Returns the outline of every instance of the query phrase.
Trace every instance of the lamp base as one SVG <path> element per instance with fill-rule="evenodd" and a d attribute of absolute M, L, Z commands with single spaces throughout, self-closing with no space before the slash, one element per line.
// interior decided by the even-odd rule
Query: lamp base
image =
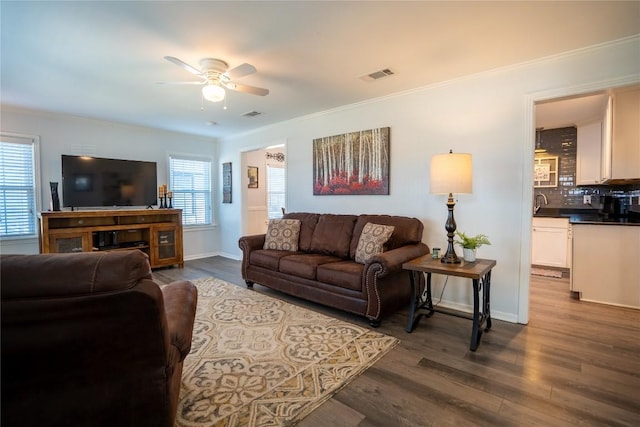
<path fill-rule="evenodd" d="M 457 264 L 461 263 L 461 259 L 457 257 L 456 252 L 451 252 L 453 253 L 447 253 L 441 258 L 441 262 L 443 263 L 452 264 Z"/>
<path fill-rule="evenodd" d="M 456 224 L 453 213 L 454 211 L 455 202 L 453 198 L 453 194 L 449 193 L 447 204 L 448 210 L 448 216 L 445 228 L 447 232 L 448 244 L 447 251 L 441 259 L 441 263 L 456 264 L 461 263 L 461 261 L 458 257 L 455 252 L 454 245 L 454 234 L 456 230 Z"/>

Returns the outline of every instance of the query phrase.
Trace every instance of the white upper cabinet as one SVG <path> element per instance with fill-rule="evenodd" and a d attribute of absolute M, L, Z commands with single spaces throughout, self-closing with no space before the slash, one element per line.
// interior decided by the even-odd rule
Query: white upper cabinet
<path fill-rule="evenodd" d="M 576 185 L 589 185 L 600 184 L 602 181 L 602 154 L 603 124 L 601 120 L 594 122 L 577 126 L 577 143 L 576 166 Z"/>
<path fill-rule="evenodd" d="M 612 98 L 613 103 L 612 128 L 609 151 L 610 149 L 609 159 L 603 156 L 603 161 L 609 160 L 610 164 L 603 164 L 604 180 L 609 181 L 635 179 L 640 179 L 640 87 L 636 87 L 614 91 Z"/>
<path fill-rule="evenodd" d="M 599 117 L 577 124 L 576 185 L 613 184 L 620 183 L 632 179 L 640 179 L 640 86 L 614 90 L 606 99 Z"/>

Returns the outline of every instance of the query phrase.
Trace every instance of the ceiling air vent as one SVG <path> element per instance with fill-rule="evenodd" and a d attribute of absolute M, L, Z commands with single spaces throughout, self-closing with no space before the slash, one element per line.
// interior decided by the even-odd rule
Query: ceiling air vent
<path fill-rule="evenodd" d="M 360 79 L 364 80 L 365 81 L 372 81 L 380 79 L 386 77 L 391 76 L 395 74 L 395 72 L 388 68 L 385 68 L 385 69 L 373 72 L 369 74 L 360 77 Z"/>
<path fill-rule="evenodd" d="M 243 114 L 240 116 L 251 118 L 249 117 L 254 117 L 262 114 L 262 113 L 255 111 L 251 111 Z"/>

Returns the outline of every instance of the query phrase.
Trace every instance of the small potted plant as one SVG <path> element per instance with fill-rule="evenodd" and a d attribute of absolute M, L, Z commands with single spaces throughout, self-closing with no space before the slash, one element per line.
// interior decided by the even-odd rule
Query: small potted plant
<path fill-rule="evenodd" d="M 467 236 L 464 232 L 456 231 L 456 235 L 460 239 L 455 241 L 455 244 L 462 246 L 463 250 L 463 257 L 465 261 L 470 262 L 474 262 L 476 258 L 476 251 L 480 246 L 485 245 L 491 245 L 491 244 L 487 236 L 483 234 L 479 234 L 473 237 Z"/>

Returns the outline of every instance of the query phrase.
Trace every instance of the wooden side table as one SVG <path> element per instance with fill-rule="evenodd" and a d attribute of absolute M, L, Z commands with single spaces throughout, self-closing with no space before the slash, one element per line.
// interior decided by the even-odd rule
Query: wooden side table
<path fill-rule="evenodd" d="M 410 316 L 406 331 L 411 333 L 417 325 L 421 316 L 430 317 L 436 312 L 469 319 L 473 321 L 470 350 L 475 351 L 479 345 L 483 330 L 481 329 L 485 326 L 484 331 L 490 330 L 491 326 L 490 303 L 490 290 L 491 270 L 496 264 L 496 260 L 478 259 L 474 262 L 463 262 L 459 264 L 452 264 L 442 263 L 439 258 L 434 259 L 431 255 L 425 255 L 403 264 L 403 269 L 408 270 L 410 275 L 411 293 Z M 434 273 L 443 275 L 470 278 L 472 282 L 474 297 L 474 310 L 472 315 L 454 310 L 442 308 L 434 308 L 431 293 L 431 277 Z M 423 294 L 417 286 L 416 274 L 426 274 L 426 290 Z"/>

